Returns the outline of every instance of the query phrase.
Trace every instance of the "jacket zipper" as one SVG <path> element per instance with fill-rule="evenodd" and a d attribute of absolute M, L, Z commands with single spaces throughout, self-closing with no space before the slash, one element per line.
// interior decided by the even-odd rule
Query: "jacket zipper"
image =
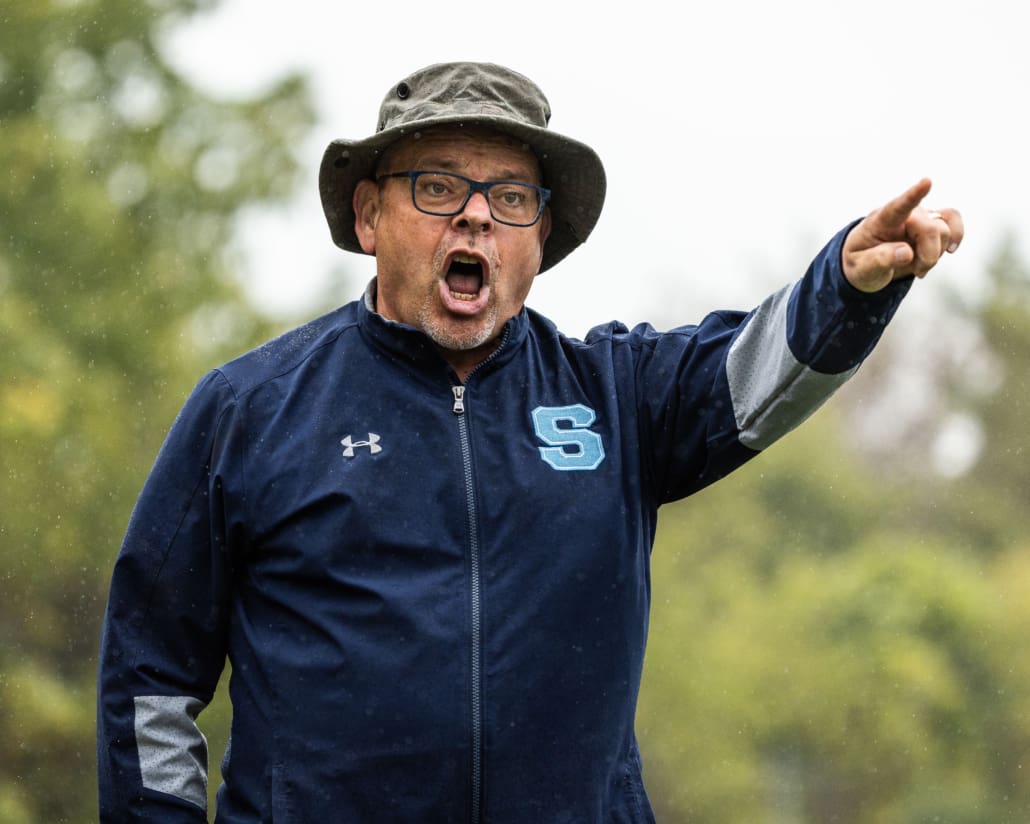
<path fill-rule="evenodd" d="M 500 343 L 494 351 L 472 369 L 463 383 L 452 384 L 452 410 L 457 418 L 463 465 L 466 496 L 467 519 L 469 532 L 471 637 L 471 704 L 472 764 L 470 814 L 470 824 L 479 824 L 481 819 L 483 772 L 482 756 L 483 751 L 481 635 L 481 620 L 480 551 L 470 438 L 465 399 L 467 381 L 500 353 L 505 348 L 509 335 L 509 325 L 506 324 Z"/>
<path fill-rule="evenodd" d="M 474 491 L 470 442 L 464 402 L 465 386 L 456 384 L 452 389 L 454 400 L 452 410 L 457 417 L 463 464 L 470 551 L 471 666 L 471 717 L 472 735 L 471 824 L 479 824 L 480 817 L 482 786 L 482 728 L 480 567 L 477 512 Z"/>

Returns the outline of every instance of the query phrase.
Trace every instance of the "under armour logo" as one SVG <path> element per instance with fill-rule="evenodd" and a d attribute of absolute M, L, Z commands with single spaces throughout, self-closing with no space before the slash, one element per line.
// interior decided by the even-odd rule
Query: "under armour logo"
<path fill-rule="evenodd" d="M 341 444 L 345 447 L 343 451 L 343 457 L 353 458 L 355 453 L 354 450 L 359 447 L 368 447 L 371 455 L 382 451 L 382 447 L 378 445 L 381 438 L 378 434 L 372 433 L 368 433 L 368 440 L 362 441 L 353 441 L 350 435 L 341 440 Z"/>

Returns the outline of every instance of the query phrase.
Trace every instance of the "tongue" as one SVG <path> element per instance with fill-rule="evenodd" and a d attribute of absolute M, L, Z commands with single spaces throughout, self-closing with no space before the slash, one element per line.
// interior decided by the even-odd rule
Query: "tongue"
<path fill-rule="evenodd" d="M 477 294 L 480 289 L 482 280 L 481 275 L 451 272 L 446 276 L 446 281 L 449 289 L 453 292 L 461 294 Z"/>

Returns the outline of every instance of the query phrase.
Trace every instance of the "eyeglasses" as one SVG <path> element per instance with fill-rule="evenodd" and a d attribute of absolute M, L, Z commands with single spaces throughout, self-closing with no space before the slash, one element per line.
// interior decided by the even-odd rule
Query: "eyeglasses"
<path fill-rule="evenodd" d="M 477 181 L 451 172 L 418 170 L 390 173 L 379 176 L 376 182 L 389 178 L 409 178 L 411 182 L 411 193 L 414 206 L 421 212 L 436 216 L 453 216 L 463 211 L 472 195 L 477 192 L 482 192 L 488 204 L 492 217 L 500 223 L 513 226 L 526 227 L 534 225 L 539 219 L 551 195 L 550 190 L 532 184 L 515 181 Z"/>

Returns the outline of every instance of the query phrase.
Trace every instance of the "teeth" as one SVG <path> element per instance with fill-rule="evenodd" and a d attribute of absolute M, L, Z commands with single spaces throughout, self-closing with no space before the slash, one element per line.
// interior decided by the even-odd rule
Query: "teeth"
<path fill-rule="evenodd" d="M 451 259 L 455 262 L 466 264 L 475 264 L 479 262 L 478 259 L 470 255 L 461 254 L 457 254 Z"/>

